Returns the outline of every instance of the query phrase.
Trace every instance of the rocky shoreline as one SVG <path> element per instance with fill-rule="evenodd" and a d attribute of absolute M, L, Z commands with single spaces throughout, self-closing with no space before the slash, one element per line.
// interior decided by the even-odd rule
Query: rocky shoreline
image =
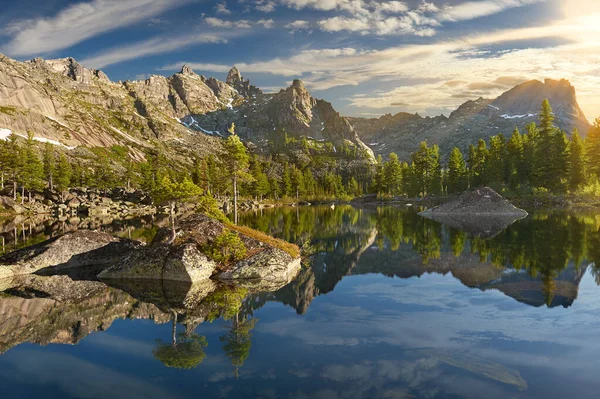
<path fill-rule="evenodd" d="M 15 215 L 49 215 L 55 218 L 64 219 L 75 217 L 95 217 L 110 216 L 116 219 L 123 219 L 127 218 L 169 213 L 168 207 L 155 205 L 150 195 L 143 190 L 119 188 L 111 190 L 101 190 L 93 188 L 72 188 L 61 196 L 58 192 L 47 190 L 34 193 L 30 201 L 25 198 L 21 201 L 15 201 L 11 196 L 11 190 L 7 189 L 0 191 L 0 215 L 8 216 Z M 278 206 L 278 204 L 267 204 L 252 200 L 239 200 L 238 205 L 238 211 L 258 210 Z M 233 198 L 221 198 L 216 200 L 219 206 L 226 214 L 233 211 Z M 196 204 L 192 202 L 178 206 L 177 214 L 192 212 L 196 209 Z"/>

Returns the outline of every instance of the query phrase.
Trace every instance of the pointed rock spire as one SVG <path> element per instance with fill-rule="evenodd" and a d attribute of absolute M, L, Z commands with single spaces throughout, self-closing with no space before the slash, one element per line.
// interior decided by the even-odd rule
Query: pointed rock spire
<path fill-rule="evenodd" d="M 229 72 L 226 81 L 226 83 L 235 87 L 236 86 L 242 83 L 242 78 L 241 74 L 238 69 L 234 66 Z"/>
<path fill-rule="evenodd" d="M 185 66 L 184 64 L 180 73 L 185 75 L 189 75 L 194 74 L 194 72 L 186 63 Z"/>

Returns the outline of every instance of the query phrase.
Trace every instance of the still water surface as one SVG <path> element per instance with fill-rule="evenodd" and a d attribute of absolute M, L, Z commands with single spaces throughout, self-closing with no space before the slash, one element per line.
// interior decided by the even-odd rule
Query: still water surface
<path fill-rule="evenodd" d="M 271 293 L 227 287 L 159 287 L 140 283 L 112 287 L 96 282 L 60 277 L 30 277 L 20 285 L 0 286 L 0 388 L 3 397 L 78 398 L 183 398 L 191 397 L 342 398 L 597 398 L 600 390 L 600 340 L 600 267 L 599 215 L 537 212 L 489 238 L 479 238 L 418 216 L 413 210 L 397 208 L 360 209 L 340 207 L 279 208 L 241 215 L 240 222 L 301 245 L 311 256 L 296 281 Z M 77 222 L 17 227 L 7 224 L 2 233 L 6 245 L 21 246 L 77 226 Z M 148 240 L 162 221 L 138 220 L 104 224 L 105 231 Z"/>

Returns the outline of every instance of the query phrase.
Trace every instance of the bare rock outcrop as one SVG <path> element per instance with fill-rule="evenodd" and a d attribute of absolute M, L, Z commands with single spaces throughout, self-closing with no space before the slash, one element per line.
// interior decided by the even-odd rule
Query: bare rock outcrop
<path fill-rule="evenodd" d="M 81 230 L 66 234 L 20 250 L 15 251 L 0 257 L 0 279 L 14 276 L 30 274 L 50 269 L 54 272 L 70 269 L 113 264 L 126 255 L 142 246 L 139 242 L 114 237 L 107 233 L 95 231 Z"/>
<path fill-rule="evenodd" d="M 152 279 L 196 283 L 213 277 L 229 281 L 263 281 L 273 283 L 288 282 L 296 275 L 300 268 L 300 257 L 295 258 L 281 249 L 241 233 L 237 234 L 248 254 L 245 259 L 225 264 L 211 258 L 206 249 L 214 246 L 217 238 L 228 228 L 223 223 L 204 215 L 193 215 L 178 223 L 174 243 L 170 242 L 171 230 L 165 227 L 159 231 L 151 244 L 134 252 L 112 267 L 101 272 L 98 277 L 104 280 L 119 279 Z"/>
<path fill-rule="evenodd" d="M 485 238 L 492 238 L 514 222 L 527 216 L 527 212 L 514 206 L 491 188 L 486 187 L 470 192 L 465 192 L 453 200 L 420 213 L 420 215 L 473 235 Z"/>

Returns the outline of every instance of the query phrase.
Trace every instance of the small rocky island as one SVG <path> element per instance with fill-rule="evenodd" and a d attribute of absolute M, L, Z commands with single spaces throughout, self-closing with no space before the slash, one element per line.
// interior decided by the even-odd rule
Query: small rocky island
<path fill-rule="evenodd" d="M 262 287 L 280 286 L 289 282 L 296 276 L 301 266 L 299 250 L 296 246 L 273 238 L 254 230 L 219 221 L 204 215 L 197 214 L 185 218 L 176 225 L 174 238 L 172 228 L 161 228 L 149 245 L 136 241 L 115 237 L 103 232 L 82 230 L 69 233 L 0 257 L 0 279 L 32 274 L 51 275 L 76 273 L 103 280 L 133 280 L 137 279 L 181 282 L 193 284 L 212 279 L 229 283 Z"/>
<path fill-rule="evenodd" d="M 527 212 L 516 207 L 488 186 L 470 192 L 466 192 L 448 202 L 421 212 L 420 215 L 447 225 L 454 228 L 482 238 L 492 238 L 516 221 L 528 216 Z"/>

